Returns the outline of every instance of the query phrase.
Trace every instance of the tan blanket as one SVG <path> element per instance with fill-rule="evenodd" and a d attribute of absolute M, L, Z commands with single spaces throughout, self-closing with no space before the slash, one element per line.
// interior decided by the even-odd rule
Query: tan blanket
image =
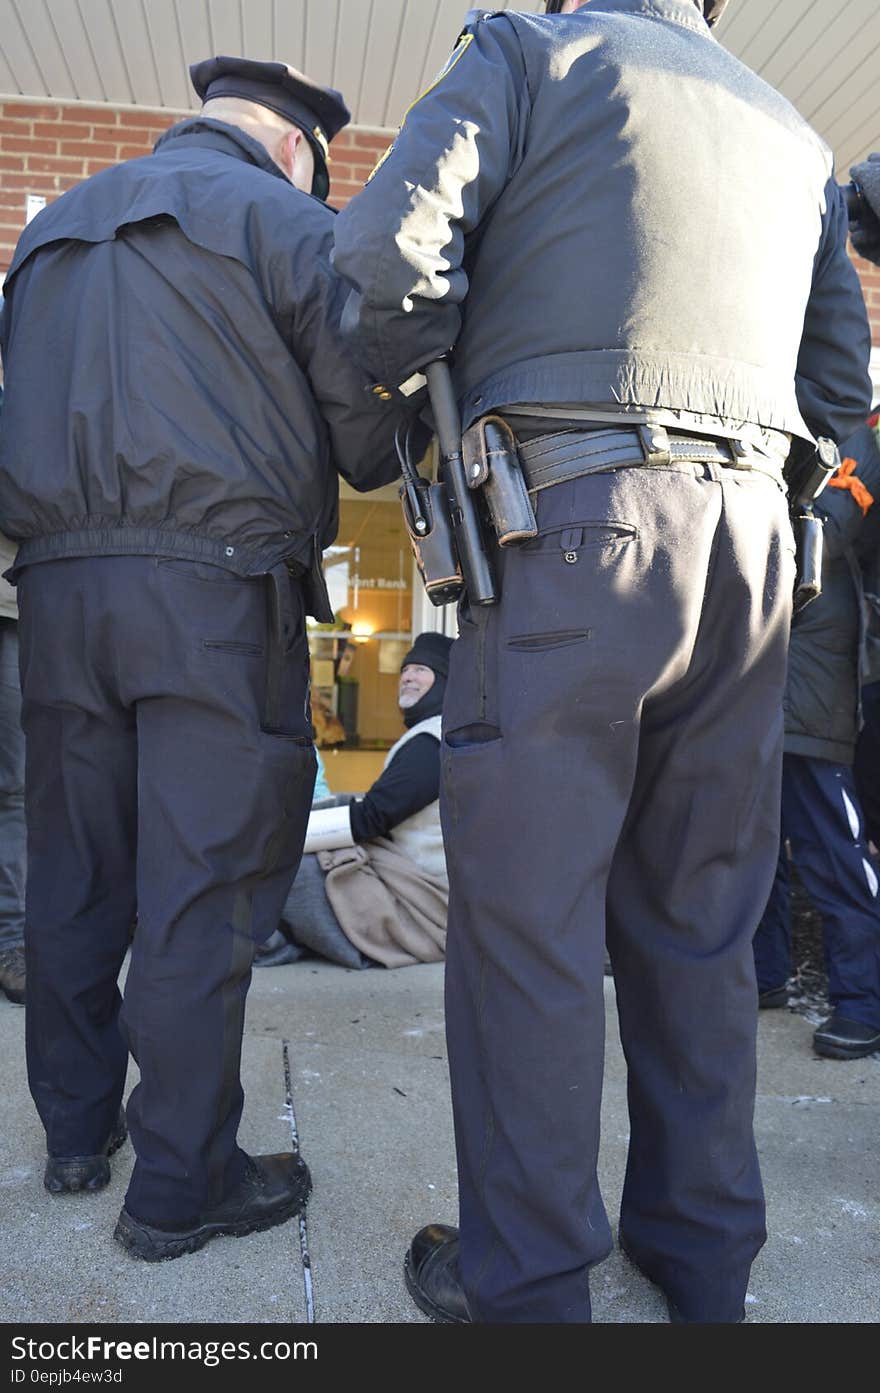
<path fill-rule="evenodd" d="M 425 962 L 441 962 L 445 954 L 448 890 L 446 879 L 427 875 L 387 839 L 376 839 L 358 846 L 318 853 L 319 862 L 325 874 L 325 889 L 336 918 L 349 940 L 367 956 L 390 968 Z"/>

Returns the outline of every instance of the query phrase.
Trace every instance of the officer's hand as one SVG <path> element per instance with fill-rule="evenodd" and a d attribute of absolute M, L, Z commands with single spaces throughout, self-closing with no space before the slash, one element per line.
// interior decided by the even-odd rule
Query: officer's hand
<path fill-rule="evenodd" d="M 865 213 L 850 229 L 853 246 L 860 256 L 876 264 L 880 264 L 880 153 L 873 153 L 865 161 L 851 168 L 850 175 L 862 190 Z"/>

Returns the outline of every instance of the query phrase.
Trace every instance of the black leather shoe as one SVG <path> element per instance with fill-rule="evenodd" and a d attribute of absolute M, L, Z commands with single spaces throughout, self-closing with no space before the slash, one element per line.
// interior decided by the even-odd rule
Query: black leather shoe
<path fill-rule="evenodd" d="M 191 1225 L 186 1227 L 160 1228 L 141 1220 L 122 1208 L 113 1236 L 131 1255 L 149 1262 L 167 1261 L 197 1251 L 218 1235 L 242 1236 L 274 1227 L 299 1214 L 304 1207 L 311 1189 L 311 1179 L 307 1166 L 300 1158 L 289 1153 L 281 1153 L 248 1157 L 244 1177 L 226 1199 Z"/>
<path fill-rule="evenodd" d="M 124 1112 L 120 1109 L 114 1129 L 102 1153 L 89 1156 L 59 1157 L 48 1156 L 44 1173 L 44 1185 L 47 1190 L 55 1194 L 102 1190 L 109 1183 L 110 1177 L 109 1157 L 119 1150 L 126 1140 L 127 1132 Z"/>
<path fill-rule="evenodd" d="M 471 1317 L 461 1281 L 459 1266 L 459 1241 L 457 1228 L 433 1223 L 421 1229 L 415 1236 L 406 1255 L 404 1266 L 405 1283 L 416 1305 L 435 1321 L 442 1323 L 471 1323 Z"/>
<path fill-rule="evenodd" d="M 26 974 L 24 948 L 16 945 L 0 952 L 0 988 L 10 1002 L 25 1005 L 26 991 Z"/>
<path fill-rule="evenodd" d="M 768 1009 L 784 1007 L 789 1004 L 788 990 L 786 984 L 782 986 L 764 991 L 759 991 L 758 1002 L 759 1009 Z"/>
<path fill-rule="evenodd" d="M 835 1012 L 818 1027 L 813 1036 L 813 1046 L 816 1053 L 826 1057 L 838 1059 L 850 1059 L 863 1057 L 880 1050 L 880 1031 L 861 1022 L 848 1019 Z"/>
<path fill-rule="evenodd" d="M 670 1323 L 700 1323 L 688 1319 L 680 1310 L 665 1291 L 661 1283 L 657 1281 L 635 1255 L 622 1235 L 618 1233 L 618 1240 L 621 1251 L 631 1264 L 653 1285 L 661 1292 L 666 1303 L 668 1316 Z M 723 1323 L 744 1323 L 745 1316 L 744 1312 L 735 1321 Z"/>

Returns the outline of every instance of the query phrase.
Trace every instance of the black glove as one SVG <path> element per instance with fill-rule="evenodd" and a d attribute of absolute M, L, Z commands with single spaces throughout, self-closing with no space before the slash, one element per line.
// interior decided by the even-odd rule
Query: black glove
<path fill-rule="evenodd" d="M 857 221 L 851 223 L 850 233 L 854 248 L 860 256 L 876 264 L 880 264 L 880 153 L 873 153 L 865 161 L 851 168 L 850 174 L 862 193 L 861 209 Z"/>

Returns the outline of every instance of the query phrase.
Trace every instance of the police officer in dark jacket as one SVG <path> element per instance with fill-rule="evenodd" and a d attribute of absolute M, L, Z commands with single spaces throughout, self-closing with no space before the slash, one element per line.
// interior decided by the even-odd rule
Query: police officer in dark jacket
<path fill-rule="evenodd" d="M 460 1231 L 434 1224 L 418 1233 L 407 1255 L 406 1278 L 417 1304 L 439 1320 L 589 1321 L 588 1269 L 609 1253 L 613 1240 L 596 1179 L 603 1045 L 603 941 L 608 938 L 628 1070 L 631 1137 L 618 1234 L 628 1254 L 663 1290 L 675 1320 L 740 1321 L 751 1264 L 765 1238 L 764 1203 L 753 1134 L 757 997 L 751 941 L 773 877 L 778 841 L 783 689 L 794 568 L 793 541 L 780 473 L 793 439 L 842 438 L 864 419 L 870 402 L 868 325 L 861 291 L 845 249 L 846 218 L 828 150 L 787 102 L 717 44 L 707 25 L 723 8 L 716 0 L 566 0 L 560 15 L 489 14 L 471 21 L 438 82 L 412 107 L 388 156 L 336 223 L 334 262 L 354 288 L 342 322 L 377 383 L 390 389 L 450 349 L 464 425 L 497 411 L 513 425 L 539 528 L 534 538 L 494 553 L 500 604 L 462 606 L 444 709 L 442 812 L 450 878 L 446 1011 L 459 1177 Z"/>
<path fill-rule="evenodd" d="M 122 1100 L 129 1048 L 141 1071 L 126 1112 L 137 1159 L 115 1235 L 130 1252 L 149 1261 L 178 1257 L 222 1233 L 243 1234 L 279 1223 L 301 1209 L 311 1184 L 305 1163 L 293 1155 L 248 1157 L 235 1140 L 243 1103 L 239 1072 L 244 1009 L 255 946 L 275 929 L 301 853 L 316 767 L 309 714 L 306 615 L 331 619 L 320 568 L 321 549 L 336 535 L 338 472 L 360 490 L 387 483 L 398 471 L 392 443 L 399 412 L 370 392 L 364 375 L 340 350 L 339 319 L 343 297 L 329 264 L 333 216 L 328 206 L 327 142 L 349 119 L 342 98 L 283 65 L 220 57 L 191 69 L 203 112 L 164 133 L 153 154 L 97 174 L 50 205 L 22 234 L 6 282 L 2 344 L 7 396 L 0 462 L 0 518 L 19 548 L 12 573 L 19 591 L 29 827 L 27 1054 L 30 1086 L 47 1135 L 46 1185 L 53 1193 L 100 1188 L 109 1180 L 108 1155 L 126 1139 Z M 137 922 L 121 1017 L 117 980 L 136 912 Z"/>
<path fill-rule="evenodd" d="M 880 153 L 874 152 L 850 170 L 852 182 L 850 193 L 855 192 L 856 196 L 850 203 L 850 216 L 853 245 L 860 255 L 875 264 L 880 264 Z"/>

